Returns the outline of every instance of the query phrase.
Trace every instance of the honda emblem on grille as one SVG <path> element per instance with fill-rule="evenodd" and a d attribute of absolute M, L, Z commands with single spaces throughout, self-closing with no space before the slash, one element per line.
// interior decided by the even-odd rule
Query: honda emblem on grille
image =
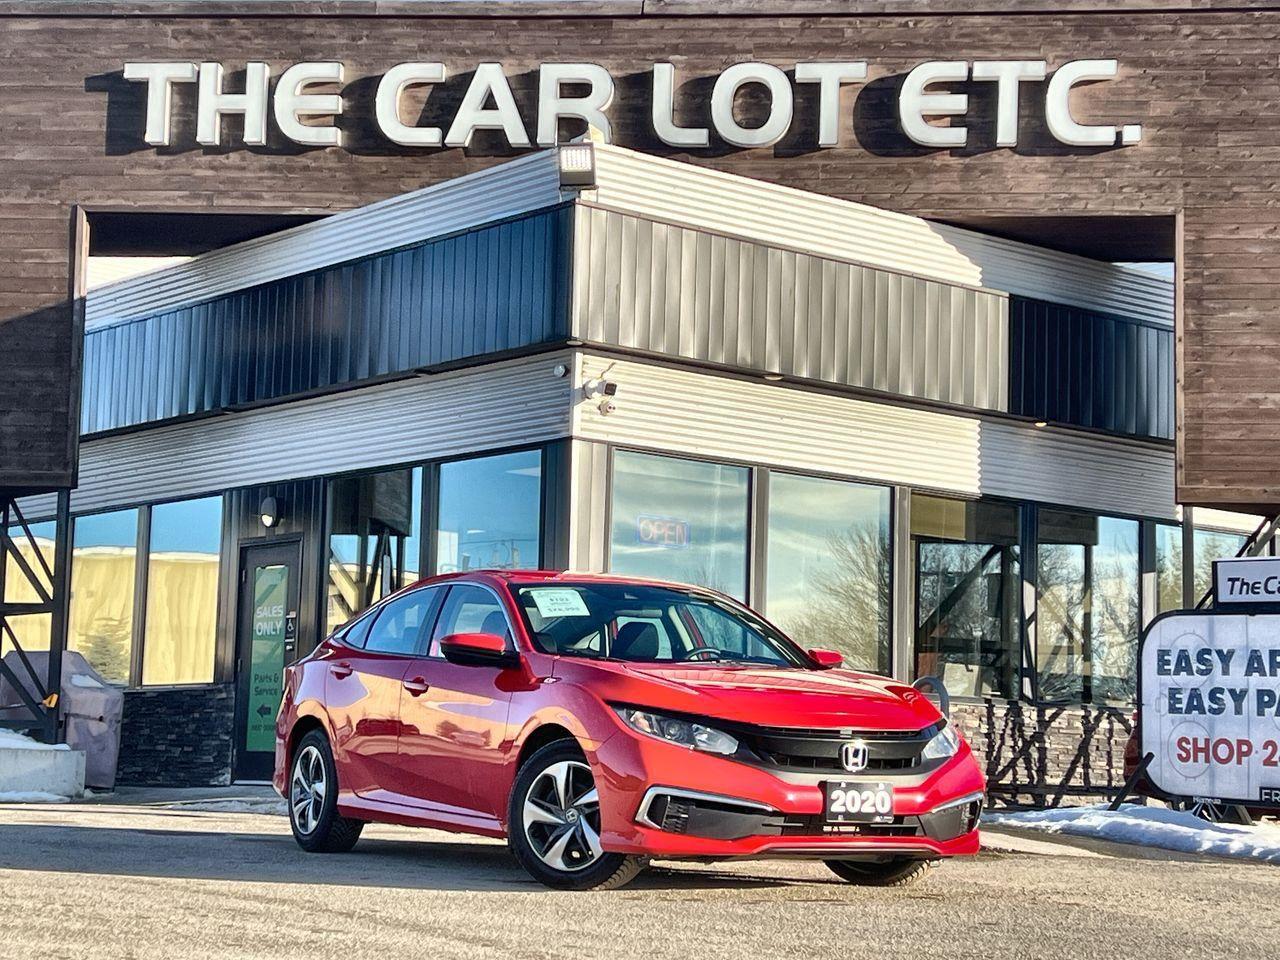
<path fill-rule="evenodd" d="M 842 744 L 840 748 L 840 761 L 844 770 L 853 773 L 861 772 L 867 767 L 869 759 L 869 751 L 865 741 L 858 739 Z"/>

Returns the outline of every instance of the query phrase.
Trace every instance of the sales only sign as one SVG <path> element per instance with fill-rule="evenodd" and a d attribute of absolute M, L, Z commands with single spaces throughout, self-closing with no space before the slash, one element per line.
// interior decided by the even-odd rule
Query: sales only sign
<path fill-rule="evenodd" d="M 1140 658 L 1140 715 L 1142 752 L 1155 755 L 1146 773 L 1157 789 L 1175 797 L 1204 798 L 1250 806 L 1280 806 L 1280 612 L 1250 614 L 1221 610 L 1189 611 L 1165 615 L 1152 622 L 1144 636 Z"/>

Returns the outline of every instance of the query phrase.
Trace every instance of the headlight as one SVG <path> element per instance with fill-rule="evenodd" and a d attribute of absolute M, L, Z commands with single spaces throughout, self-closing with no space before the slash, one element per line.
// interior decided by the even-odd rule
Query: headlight
<path fill-rule="evenodd" d="M 943 759 L 953 756 L 958 751 L 960 739 L 952 726 L 946 726 L 927 743 L 922 753 L 922 758 L 928 760 Z"/>
<path fill-rule="evenodd" d="M 617 714 L 631 728 L 641 733 L 695 750 L 724 755 L 731 755 L 737 752 L 739 744 L 735 738 L 721 731 L 694 721 L 627 707 L 614 707 Z"/>

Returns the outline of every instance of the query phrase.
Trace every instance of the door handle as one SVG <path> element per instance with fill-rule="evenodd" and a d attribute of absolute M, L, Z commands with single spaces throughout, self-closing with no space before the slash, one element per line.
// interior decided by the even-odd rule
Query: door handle
<path fill-rule="evenodd" d="M 354 672 L 351 666 L 347 661 L 330 664 L 330 671 L 333 676 L 340 679 L 348 677 Z"/>
<path fill-rule="evenodd" d="M 429 690 L 429 684 L 421 677 L 415 677 L 415 678 L 404 680 L 402 684 L 404 688 L 413 696 L 417 697 L 425 693 Z"/>

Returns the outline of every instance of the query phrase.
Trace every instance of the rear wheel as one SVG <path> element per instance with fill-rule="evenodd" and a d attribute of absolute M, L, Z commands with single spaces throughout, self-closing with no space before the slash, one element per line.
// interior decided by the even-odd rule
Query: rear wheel
<path fill-rule="evenodd" d="M 363 821 L 342 817 L 337 810 L 338 781 L 336 769 L 328 739 L 321 730 L 313 730 L 304 736 L 295 750 L 289 781 L 288 803 L 291 827 L 296 842 L 307 852 L 345 852 L 351 850 L 358 840 L 364 825 Z"/>
<path fill-rule="evenodd" d="M 901 858 L 894 858 L 878 862 L 829 860 L 824 862 L 840 878 L 851 883 L 867 886 L 902 887 L 918 883 L 928 875 L 938 861 Z"/>
<path fill-rule="evenodd" d="M 508 814 L 509 845 L 515 857 L 531 876 L 549 887 L 576 890 L 617 889 L 634 878 L 644 866 L 641 858 L 603 851 L 600 839 L 600 801 L 591 769 L 576 743 L 563 739 L 539 749 L 520 768 L 512 791 Z"/>

